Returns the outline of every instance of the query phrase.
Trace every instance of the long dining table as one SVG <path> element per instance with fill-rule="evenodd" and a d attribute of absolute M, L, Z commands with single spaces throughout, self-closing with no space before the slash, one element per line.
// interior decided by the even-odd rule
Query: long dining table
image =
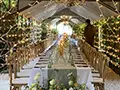
<path fill-rule="evenodd" d="M 36 80 L 35 82 L 34 78 L 37 73 L 40 73 L 40 79 L 39 77 L 40 85 L 41 86 L 45 88 L 49 87 L 48 86 L 48 81 L 51 79 L 56 79 L 60 81 L 66 85 L 67 86 L 68 86 L 68 82 L 67 75 L 72 72 L 76 78 L 77 82 L 77 83 L 82 84 L 86 84 L 86 90 L 94 90 L 94 87 L 92 83 L 91 82 L 93 78 L 92 77 L 91 68 L 89 66 L 82 57 L 82 55 L 81 54 L 77 54 L 77 56 L 75 51 L 73 54 L 74 57 L 73 58 L 74 65 L 73 66 L 71 65 L 59 65 L 59 63 L 50 68 L 48 66 L 50 53 L 51 55 L 50 50 L 47 54 L 46 52 L 46 55 L 42 56 L 40 56 L 38 62 L 36 62 L 36 64 L 32 70 L 30 76 L 28 83 L 28 87 L 29 86 L 34 83 L 36 83 Z"/>

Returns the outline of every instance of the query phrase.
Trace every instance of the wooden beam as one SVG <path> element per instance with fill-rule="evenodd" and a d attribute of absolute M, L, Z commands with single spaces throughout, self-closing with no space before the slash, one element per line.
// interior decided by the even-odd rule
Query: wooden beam
<path fill-rule="evenodd" d="M 27 5 L 27 6 L 19 10 L 18 12 L 21 12 L 31 7 L 30 5 Z M 35 2 L 36 1 L 34 0 L 29 0 L 31 1 L 35 1 L 32 3 L 31 4 L 31 5 L 34 4 L 35 5 L 39 3 Z M 44 1 L 51 1 L 49 0 L 38 0 L 39 2 Z M 112 1 L 110 0 L 99 0 L 103 2 L 108 1 Z M 95 0 L 84 0 L 87 1 L 97 1 Z M 120 0 L 113 0 L 115 1 L 119 1 L 120 3 Z"/>
<path fill-rule="evenodd" d="M 100 0 L 98 3 L 102 5 L 112 11 L 116 13 L 117 13 L 116 9 L 109 5 L 104 2 L 101 1 L 103 0 Z"/>
<path fill-rule="evenodd" d="M 31 7 L 32 6 L 29 6 L 34 4 L 34 6 L 37 4 L 39 4 L 35 1 L 26 6 L 21 9 L 18 10 L 18 12 L 21 12 Z"/>
<path fill-rule="evenodd" d="M 68 8 L 65 8 L 61 10 L 62 11 L 57 12 L 52 16 L 44 20 L 45 21 L 50 21 L 56 18 L 60 18 L 61 15 L 65 15 L 72 16 L 72 18 L 76 18 L 78 20 L 82 22 L 85 22 L 86 18 L 84 18 L 84 17 L 79 15 L 76 13 L 72 11 Z"/>

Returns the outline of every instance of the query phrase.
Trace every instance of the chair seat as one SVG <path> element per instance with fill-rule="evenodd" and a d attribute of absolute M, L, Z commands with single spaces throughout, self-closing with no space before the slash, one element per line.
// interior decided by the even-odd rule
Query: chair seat
<path fill-rule="evenodd" d="M 19 78 L 24 77 L 29 77 L 31 72 L 18 72 L 17 75 L 17 77 L 21 77 Z"/>
<path fill-rule="evenodd" d="M 35 65 L 34 69 L 35 68 L 46 68 L 48 66 L 45 64 L 41 64 L 43 65 Z"/>
<path fill-rule="evenodd" d="M 18 86 L 27 85 L 29 80 L 29 78 L 15 78 L 17 79 L 13 79 L 12 82 L 13 86 Z"/>
<path fill-rule="evenodd" d="M 32 65 L 30 66 L 25 66 L 21 69 L 31 69 L 36 65 Z"/>
<path fill-rule="evenodd" d="M 100 77 L 100 74 L 98 73 L 92 73 L 92 77 L 94 78 L 95 77 Z"/>
<path fill-rule="evenodd" d="M 99 73 L 98 70 L 92 69 L 91 68 L 92 73 Z"/>
<path fill-rule="evenodd" d="M 40 63 L 48 63 L 48 61 L 39 61 L 35 64 Z"/>
<path fill-rule="evenodd" d="M 92 83 L 94 84 L 97 83 L 104 83 L 103 78 L 101 78 L 93 77 Z"/>

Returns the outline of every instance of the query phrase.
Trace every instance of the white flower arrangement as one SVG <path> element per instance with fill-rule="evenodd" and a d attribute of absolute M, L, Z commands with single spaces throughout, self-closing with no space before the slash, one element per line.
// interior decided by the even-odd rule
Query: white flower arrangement
<path fill-rule="evenodd" d="M 69 80 L 68 83 L 69 87 L 67 89 L 65 85 L 59 82 L 58 83 L 56 79 L 53 79 L 49 81 L 49 84 L 47 89 L 41 87 L 39 83 L 40 83 L 39 80 L 40 77 L 40 73 L 36 74 L 36 76 L 34 78 L 35 81 L 36 79 L 37 83 L 33 83 L 31 86 L 26 88 L 25 90 L 86 90 L 85 87 L 86 89 L 86 85 L 84 85 L 86 84 L 80 85 L 76 82 L 75 77 L 74 77 L 72 72 L 67 75 L 67 76 Z"/>
<path fill-rule="evenodd" d="M 37 81 L 40 77 L 40 73 L 37 73 L 34 78 L 34 80 L 36 80 Z"/>

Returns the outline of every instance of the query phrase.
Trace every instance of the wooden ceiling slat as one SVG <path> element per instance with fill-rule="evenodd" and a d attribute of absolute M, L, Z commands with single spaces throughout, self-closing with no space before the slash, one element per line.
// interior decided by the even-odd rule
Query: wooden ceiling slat
<path fill-rule="evenodd" d="M 110 10 L 116 13 L 118 13 L 116 10 L 116 9 L 109 5 L 103 2 L 101 1 L 103 0 L 100 0 L 99 3 L 100 4 L 104 6 Z"/>
<path fill-rule="evenodd" d="M 27 5 L 27 6 L 19 10 L 18 12 L 21 12 L 31 7 L 32 6 Z M 112 1 L 112 0 L 100 0 L 101 2 Z M 38 0 L 39 2 L 44 1 L 51 1 L 49 0 Z M 95 0 L 84 0 L 87 1 L 97 1 Z M 31 1 L 37 1 L 35 0 L 28 0 Z M 120 0 L 114 0 L 115 1 L 119 1 L 120 3 Z M 38 3 L 36 2 L 34 5 L 36 5 Z M 31 3 L 32 4 L 35 2 Z M 80 0 L 80 1 L 81 1 L 82 0 Z"/>

